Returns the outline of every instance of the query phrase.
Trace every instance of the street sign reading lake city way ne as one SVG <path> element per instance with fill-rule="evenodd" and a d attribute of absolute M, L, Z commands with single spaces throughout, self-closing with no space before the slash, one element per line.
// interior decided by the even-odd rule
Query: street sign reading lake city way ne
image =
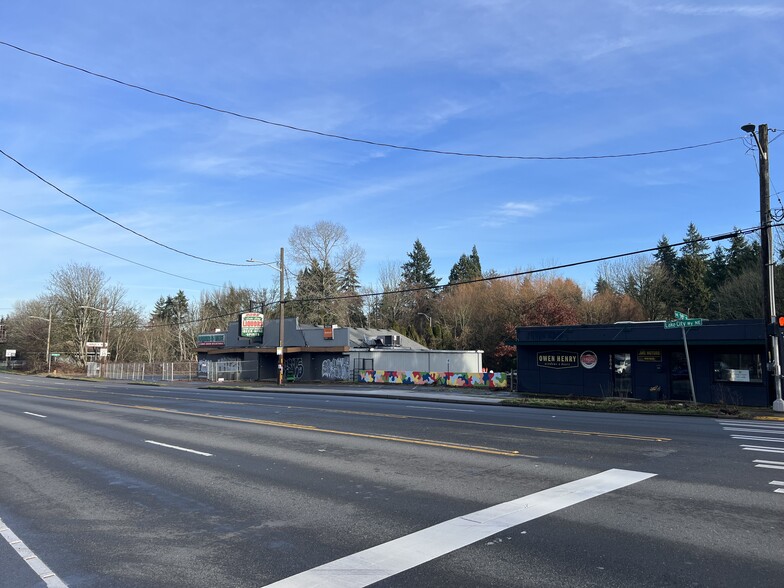
<path fill-rule="evenodd" d="M 678 328 L 687 327 L 702 326 L 704 320 L 700 318 L 696 318 L 694 319 L 680 319 L 665 321 L 664 326 L 665 329 Z"/>
<path fill-rule="evenodd" d="M 674 312 L 675 320 L 665 321 L 664 326 L 665 329 L 679 328 L 699 326 L 703 325 L 703 319 L 699 318 L 690 318 L 685 314 L 676 310 Z"/>

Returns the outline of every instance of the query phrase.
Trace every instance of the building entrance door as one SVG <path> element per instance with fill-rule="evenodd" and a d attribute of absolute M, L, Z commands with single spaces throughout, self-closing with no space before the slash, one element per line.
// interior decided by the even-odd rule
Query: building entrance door
<path fill-rule="evenodd" d="M 613 354 L 613 396 L 626 398 L 631 396 L 631 352 L 617 352 Z"/>
<path fill-rule="evenodd" d="M 691 400 L 691 391 L 689 377 L 687 360 L 684 352 L 680 351 L 672 351 L 670 355 L 670 400 L 683 400 L 687 401 Z"/>

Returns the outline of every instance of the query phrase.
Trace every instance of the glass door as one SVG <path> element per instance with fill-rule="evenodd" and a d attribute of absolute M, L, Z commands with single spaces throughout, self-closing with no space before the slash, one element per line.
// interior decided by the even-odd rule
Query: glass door
<path fill-rule="evenodd" d="M 614 396 L 625 398 L 631 396 L 631 353 L 627 352 L 617 352 L 612 355 L 613 361 L 613 390 Z"/>
<path fill-rule="evenodd" d="M 689 377 L 687 360 L 684 352 L 680 351 L 672 351 L 670 354 L 670 400 L 691 400 L 691 391 Z"/>

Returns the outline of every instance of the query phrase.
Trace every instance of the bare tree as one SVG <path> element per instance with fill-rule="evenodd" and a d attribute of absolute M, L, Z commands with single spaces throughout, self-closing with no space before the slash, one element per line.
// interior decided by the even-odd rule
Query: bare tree
<path fill-rule="evenodd" d="M 309 227 L 295 226 L 289 238 L 289 242 L 292 258 L 302 268 L 310 267 L 314 262 L 321 268 L 331 267 L 339 275 L 344 275 L 350 265 L 357 271 L 364 262 L 365 251 L 357 244 L 350 242 L 346 228 L 341 224 L 328 221 L 320 221 Z"/>
<path fill-rule="evenodd" d="M 291 256 L 298 267 L 297 276 L 296 300 L 288 308 L 297 313 L 305 320 L 325 324 L 338 321 L 344 324 L 362 322 L 361 317 L 356 316 L 361 309 L 357 306 L 357 301 L 346 296 L 360 291 L 357 274 L 364 260 L 364 250 L 357 244 L 350 242 L 345 226 L 327 221 L 319 221 L 311 227 L 295 226 L 289 238 Z"/>
<path fill-rule="evenodd" d="M 368 311 L 368 315 L 372 320 L 372 324 L 377 328 L 387 328 L 400 323 L 403 318 L 405 299 L 403 294 L 396 292 L 403 288 L 402 276 L 400 268 L 402 264 L 398 261 L 387 260 L 384 264 L 379 266 L 378 285 L 374 290 L 383 292 L 382 296 L 374 298 Z"/>
<path fill-rule="evenodd" d="M 674 287 L 670 273 L 663 265 L 655 262 L 651 257 L 637 256 L 632 258 L 623 259 L 612 262 L 606 262 L 600 265 L 598 272 L 599 279 L 608 283 L 615 293 L 627 295 L 637 302 L 643 310 L 644 320 L 654 320 L 664 318 L 667 310 L 667 304 Z"/>
<path fill-rule="evenodd" d="M 62 344 L 64 350 L 71 353 L 77 362 L 82 365 L 87 361 L 87 341 L 101 341 L 107 330 L 111 330 L 113 318 L 117 312 L 123 308 L 124 290 L 118 286 L 109 286 L 108 279 L 102 271 L 88 264 L 72 263 L 52 273 L 47 289 L 47 297 L 51 304 L 58 323 L 67 327 Z"/>

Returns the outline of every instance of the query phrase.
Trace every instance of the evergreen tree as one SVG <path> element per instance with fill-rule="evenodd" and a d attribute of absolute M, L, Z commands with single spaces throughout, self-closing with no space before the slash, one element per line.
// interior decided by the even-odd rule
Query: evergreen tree
<path fill-rule="evenodd" d="M 292 316 L 296 315 L 304 322 L 309 323 L 329 325 L 337 322 L 339 317 L 339 302 L 336 298 L 339 294 L 338 276 L 327 261 L 323 267 L 314 258 L 309 266 L 298 273 L 297 278 L 296 301 L 291 303 L 287 303 L 287 307 L 292 308 Z"/>
<path fill-rule="evenodd" d="M 752 268 L 756 268 L 760 261 L 759 243 L 755 241 L 750 244 L 742 233 L 737 232 L 732 236 L 730 245 L 727 251 L 727 257 L 726 262 L 728 276 L 738 276 L 747 269 Z"/>
<path fill-rule="evenodd" d="M 366 318 L 363 311 L 363 303 L 361 297 L 344 299 L 343 301 L 345 308 L 345 324 L 348 326 L 362 326 L 366 324 Z M 361 287 L 358 276 L 350 261 L 345 272 L 341 279 L 339 288 L 341 295 L 358 295 Z"/>
<path fill-rule="evenodd" d="M 469 257 L 463 253 L 458 261 L 451 269 L 449 277 L 449 284 L 453 284 L 461 282 L 465 282 L 478 279 L 482 277 L 481 265 L 475 244 Z"/>
<path fill-rule="evenodd" d="M 719 287 L 725 283 L 728 277 L 727 256 L 723 247 L 719 244 L 716 248 L 707 263 L 707 284 L 710 290 L 715 293 Z"/>
<path fill-rule="evenodd" d="M 412 251 L 408 253 L 409 261 L 403 264 L 402 269 L 404 282 L 412 286 L 420 286 L 433 289 L 438 285 L 439 279 L 435 277 L 430 256 L 429 256 L 420 240 L 416 239 Z"/>
<path fill-rule="evenodd" d="M 690 223 L 687 230 L 687 234 L 684 238 L 685 243 L 682 247 L 681 252 L 681 256 L 695 256 L 700 257 L 704 261 L 708 255 L 709 246 L 697 229 L 694 223 Z"/>
<path fill-rule="evenodd" d="M 705 316 L 710 307 L 711 299 L 711 292 L 708 286 L 708 273 L 707 254 L 708 246 L 694 224 L 690 223 L 685 239 L 686 243 L 682 248 L 676 266 L 676 277 L 682 310 L 696 317 Z"/>
<path fill-rule="evenodd" d="M 612 286 L 608 280 L 601 276 L 597 278 L 594 290 L 596 294 L 610 293 L 614 293 Z"/>
<path fill-rule="evenodd" d="M 179 290 L 175 296 L 160 297 L 156 303 L 152 315 L 153 322 L 158 322 L 168 326 L 165 330 L 167 343 L 173 353 L 181 362 L 189 358 L 191 346 L 187 340 L 186 325 L 189 309 L 189 302 L 183 291 Z"/>
<path fill-rule="evenodd" d="M 677 254 L 669 243 L 667 238 L 664 234 L 657 244 L 658 249 L 654 256 L 657 262 L 669 271 L 674 276 L 677 260 Z"/>

